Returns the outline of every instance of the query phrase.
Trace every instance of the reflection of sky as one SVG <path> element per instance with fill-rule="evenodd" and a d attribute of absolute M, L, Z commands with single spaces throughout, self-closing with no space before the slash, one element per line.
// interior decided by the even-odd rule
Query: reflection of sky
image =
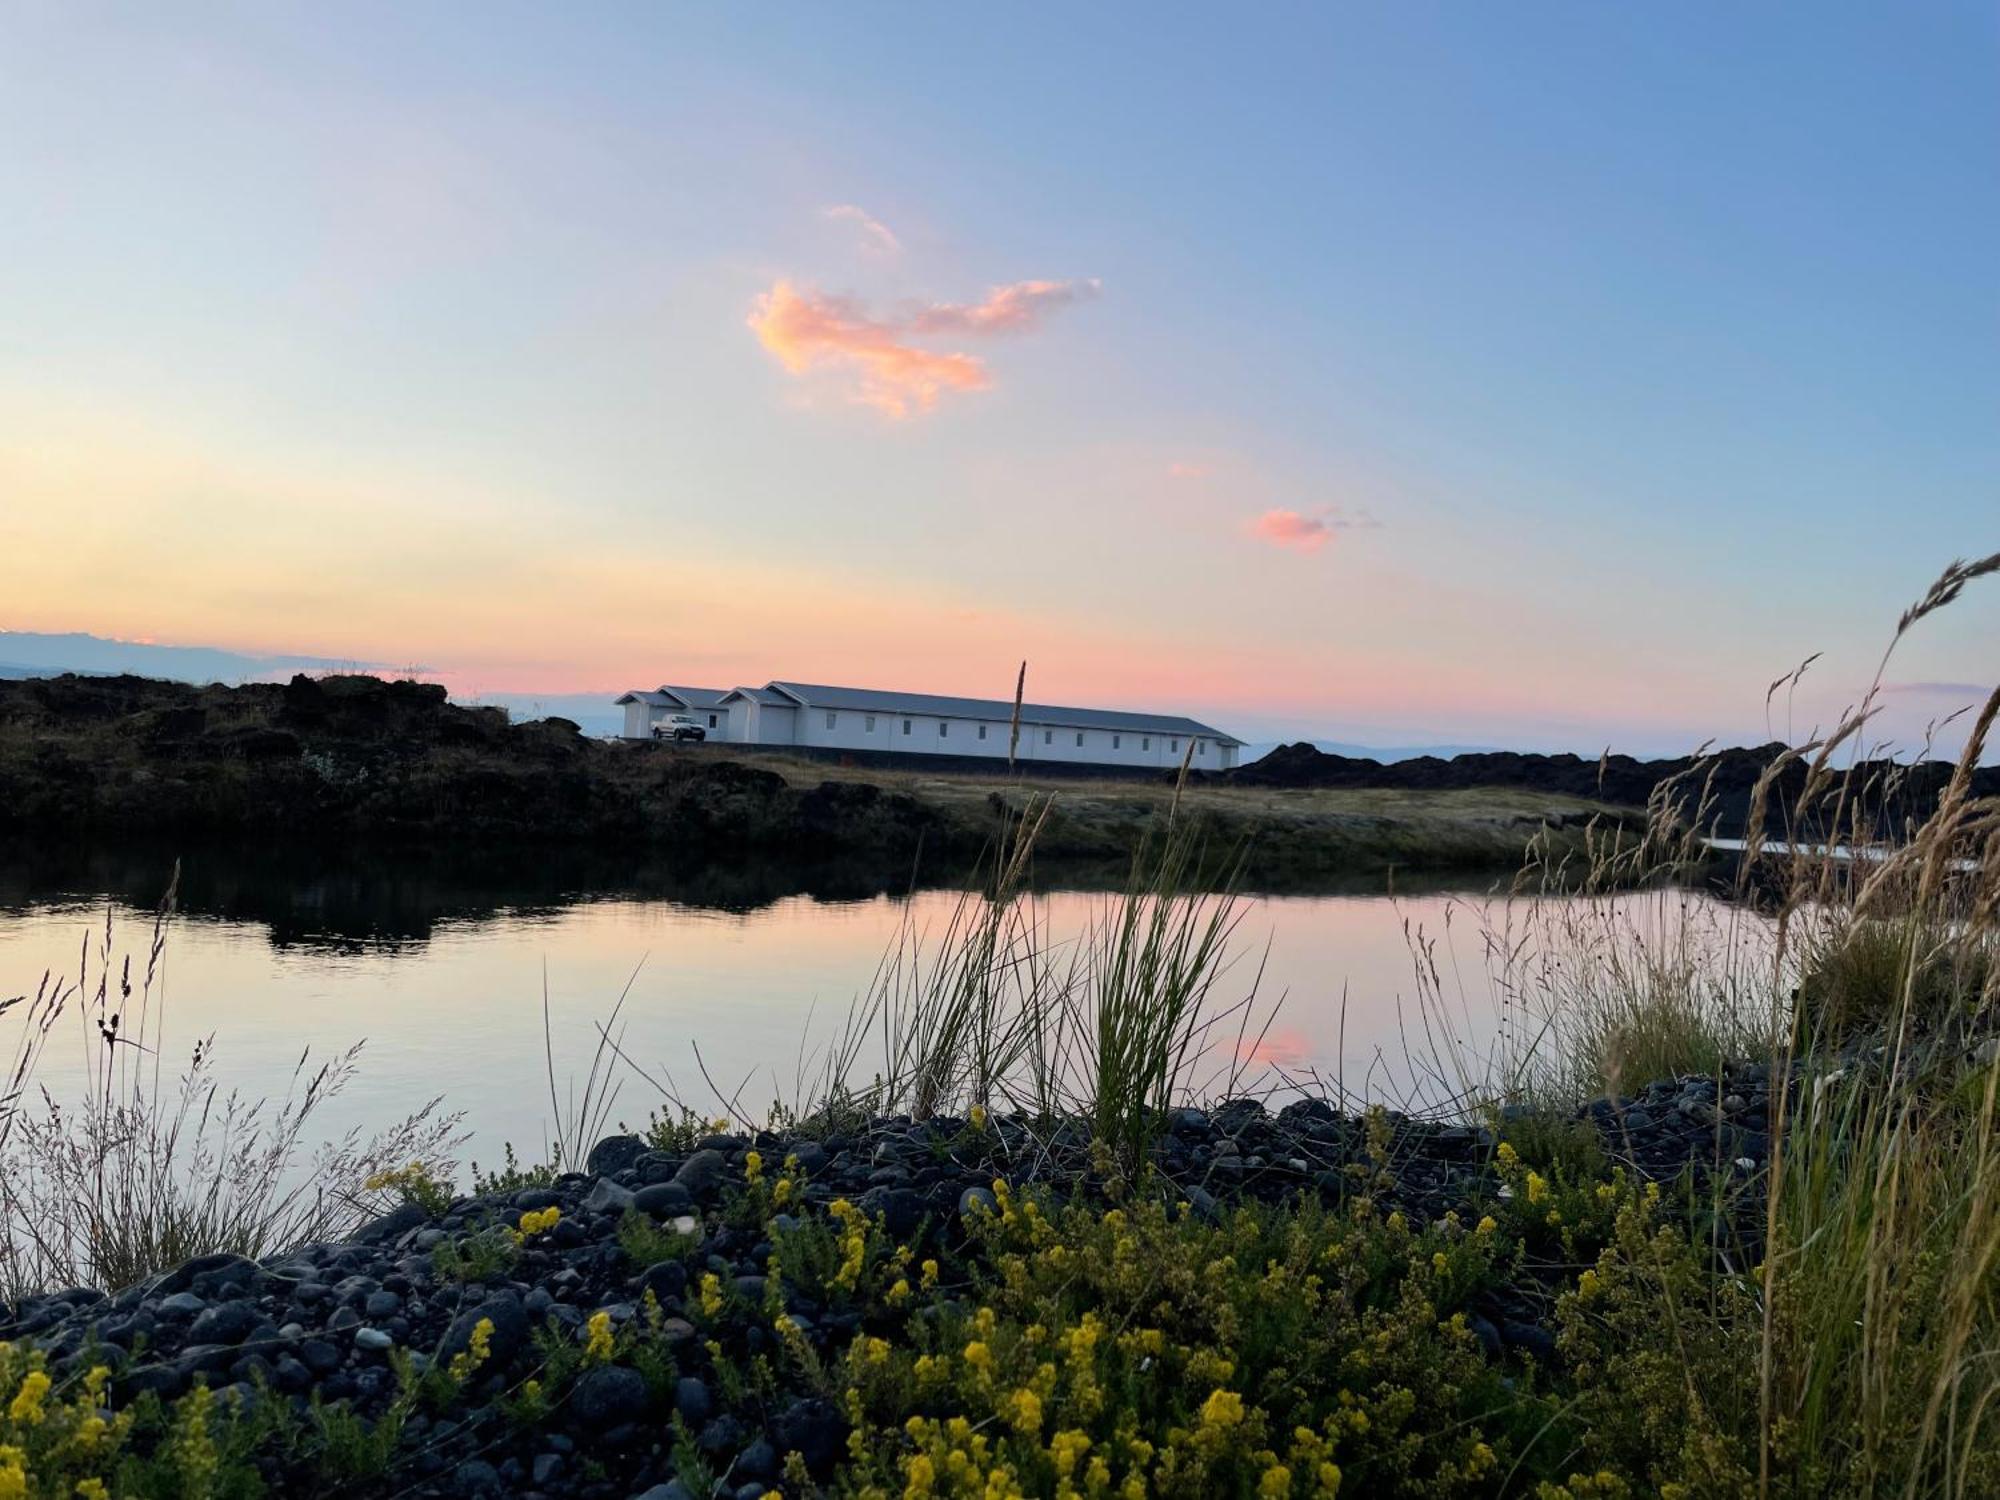
<path fill-rule="evenodd" d="M 1249 735 L 1645 750 L 1762 736 L 1765 685 L 1816 649 L 1795 728 L 1824 724 L 1866 676 L 1887 627 L 1948 556 L 1989 546 L 2000 369 L 1989 312 L 2000 242 L 1993 8 L 1820 4 L 1805 27 L 1788 10 L 1558 3 L 1535 8 L 1073 6 L 997 27 L 980 7 L 819 7 L 785 19 L 733 7 L 464 8 L 362 4 L 274 9 L 27 7 L 0 48 L 0 624 L 431 667 L 462 690 L 543 692 L 792 677 L 1005 697 L 1025 655 L 1032 697 L 1195 711 Z M 1899 662 L 1892 732 L 1905 738 L 1988 683 L 1998 604 L 1989 588 L 1922 627 Z"/>
<path fill-rule="evenodd" d="M 306 1045 L 322 1053 L 367 1038 L 361 1080 L 325 1119 L 330 1129 L 383 1120 L 437 1093 L 466 1112 L 480 1160 L 496 1157 L 499 1142 L 539 1143 L 549 1113 L 541 1012 L 544 965 L 560 1076 L 587 1070 L 594 1031 L 637 968 L 623 1017 L 626 1049 L 649 1070 L 670 1073 L 690 1105 L 713 1106 L 695 1059 L 696 1044 L 713 1078 L 760 1116 L 774 1098 L 793 1099 L 802 1040 L 823 1040 L 870 978 L 907 912 L 901 900 L 824 903 L 796 896 L 744 915 L 626 899 L 598 901 L 526 917 L 443 923 L 427 944 L 390 953 L 273 948 L 258 927 L 218 919 L 180 918 L 167 945 L 163 986 L 170 1069 L 198 1036 L 214 1032 L 221 1077 L 259 1091 L 280 1083 Z M 1259 1010 L 1248 1023 L 1249 1062 L 1344 1083 L 1350 1094 L 1401 1097 L 1408 1083 L 1405 1046 L 1427 1050 L 1406 928 L 1442 940 L 1446 1031 L 1475 1063 L 1491 1044 L 1498 1012 L 1484 980 L 1479 907 L 1451 897 L 1426 896 L 1402 900 L 1360 897 L 1270 898 L 1250 902 L 1237 935 L 1237 960 L 1213 991 L 1218 1007 L 1246 997 L 1263 963 Z M 40 906 L 0 917 L 0 992 L 14 993 L 48 966 L 73 971 L 82 934 L 102 928 L 101 910 Z M 1060 892 L 1039 899 L 1047 932 L 1057 944 L 1075 939 L 1105 897 Z M 58 1034 L 45 1059 L 45 1079 L 73 1082 L 85 1042 L 80 1028 Z M 906 915 L 933 934 L 949 921 L 954 895 L 925 892 Z M 656 1100 L 628 1074 L 616 1114 L 636 1124 Z M 145 919 L 121 909 L 117 936 L 143 967 Z M 868 1051 L 856 1072 L 871 1077 L 878 1053 Z M 1217 1034 L 1225 1048 L 1237 1041 L 1234 1021 Z"/>

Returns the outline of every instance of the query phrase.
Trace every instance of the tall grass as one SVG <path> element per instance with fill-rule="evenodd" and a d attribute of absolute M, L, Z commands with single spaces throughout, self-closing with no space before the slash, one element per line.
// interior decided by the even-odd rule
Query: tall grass
<path fill-rule="evenodd" d="M 1872 688 L 1832 732 L 1768 769 L 1755 789 L 1733 903 L 1700 900 L 1672 882 L 1700 863 L 1714 805 L 1698 777 L 1658 793 L 1643 835 L 1602 834 L 1580 868 L 1530 867 L 1526 884 L 1483 923 L 1484 973 L 1500 1017 L 1499 1043 L 1482 1054 L 1454 1043 L 1470 1004 L 1433 939 L 1418 941 L 1419 969 L 1434 1048 L 1430 1074 L 1473 1110 L 1524 1099 L 1562 1108 L 1668 1076 L 1719 1076 L 1725 1062 L 1763 1063 L 1774 1101 L 1761 1219 L 1747 1235 L 1715 1237 L 1708 1297 L 1692 1308 L 1661 1261 L 1651 1284 L 1662 1329 L 1685 1331 L 1701 1320 L 1707 1345 L 1736 1351 L 1718 1366 L 1688 1364 L 1677 1428 L 1758 1495 L 1850 1494 L 1959 1497 L 2000 1493 L 2000 1001 L 2000 802 L 1971 795 L 1972 776 L 2000 715 L 2000 688 L 1977 714 L 1953 775 L 1928 817 L 1888 838 L 1877 810 L 1897 795 L 1893 776 L 1864 785 L 1838 771 L 1873 719 L 1886 653 Z M 1999 556 L 1951 567 L 1899 622 L 1890 648 L 1975 579 L 2000 571 Z M 1709 1177 L 1709 1220 L 1726 1224 L 1727 1173 Z M 1803 789 L 1787 802 L 1774 789 L 1790 763 L 1805 766 Z"/>
<path fill-rule="evenodd" d="M 136 981 L 131 956 L 117 960 L 112 917 L 82 947 L 74 980 L 50 975 L 16 1009 L 20 1030 L 10 1088 L 0 1111 L 0 1297 L 74 1285 L 114 1291 L 201 1254 L 224 1251 L 253 1256 L 347 1233 L 387 1201 L 365 1184 L 378 1172 L 417 1162 L 448 1178 L 460 1120 L 431 1099 L 396 1123 L 365 1138 L 357 1128 L 309 1147 L 310 1127 L 357 1074 L 359 1044 L 321 1063 L 302 1053 L 279 1096 L 259 1097 L 223 1090 L 214 1072 L 214 1038 L 196 1039 L 177 1073 L 169 1070 L 163 959 L 175 907 L 172 887 L 157 911 Z M 82 1049 L 80 1090 L 34 1086 L 49 1042 L 71 1029 Z"/>

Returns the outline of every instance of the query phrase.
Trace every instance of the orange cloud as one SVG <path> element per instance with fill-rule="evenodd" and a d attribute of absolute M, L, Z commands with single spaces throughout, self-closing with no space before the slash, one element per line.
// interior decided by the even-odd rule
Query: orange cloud
<path fill-rule="evenodd" d="M 888 256 L 900 254 L 902 247 L 900 240 L 887 226 L 858 206 L 850 204 L 828 206 L 824 211 L 826 218 L 855 223 L 863 234 L 863 248 L 874 254 Z"/>
<path fill-rule="evenodd" d="M 1250 527 L 1253 536 L 1272 545 L 1309 553 L 1321 549 L 1334 529 L 1325 517 L 1308 516 L 1289 509 L 1276 508 L 1264 512 Z"/>
<path fill-rule="evenodd" d="M 931 351 L 910 342 L 909 335 L 951 334 L 980 336 L 1029 330 L 1054 308 L 1094 295 L 1097 281 L 1029 281 L 996 288 L 977 304 L 936 303 L 920 306 L 897 320 L 874 319 L 858 302 L 780 279 L 754 303 L 747 324 L 790 373 L 801 375 L 818 368 L 845 368 L 859 378 L 854 398 L 896 419 L 933 408 L 941 392 L 987 390 L 993 383 L 982 359 L 968 353 Z"/>
<path fill-rule="evenodd" d="M 910 322 L 915 331 L 925 333 L 948 332 L 982 334 L 1024 331 L 1035 326 L 1053 309 L 1095 296 L 1102 285 L 1096 278 L 1071 281 L 1031 280 L 993 288 L 982 301 L 974 304 L 934 303 L 921 308 Z"/>
<path fill-rule="evenodd" d="M 968 354 L 931 352 L 904 342 L 898 327 L 869 318 L 852 299 L 831 296 L 781 279 L 755 302 L 747 324 L 766 348 L 794 375 L 825 367 L 848 368 L 859 378 L 855 399 L 897 419 L 932 408 L 941 392 L 986 390 L 992 383 L 982 361 Z"/>

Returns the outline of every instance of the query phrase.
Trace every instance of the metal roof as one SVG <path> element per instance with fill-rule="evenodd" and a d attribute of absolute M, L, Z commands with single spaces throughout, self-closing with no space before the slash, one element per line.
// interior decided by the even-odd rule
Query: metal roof
<path fill-rule="evenodd" d="M 640 702 L 655 707 L 711 708 L 717 706 L 726 694 L 725 690 L 664 685 L 655 691 L 637 690 L 628 692 L 616 699 L 614 703 Z"/>
<path fill-rule="evenodd" d="M 765 687 L 736 687 L 723 697 L 741 696 L 762 705 L 784 707 L 797 707 L 796 699 L 786 696 L 783 692 L 774 691 L 776 684 Z"/>
<path fill-rule="evenodd" d="M 683 686 L 662 685 L 659 692 L 671 695 L 690 707 L 711 708 L 717 706 L 730 690 Z"/>
<path fill-rule="evenodd" d="M 813 708 L 916 714 L 937 717 L 1010 721 L 1013 715 L 1012 700 L 990 700 L 886 691 L 774 680 L 770 685 Z M 1215 728 L 1183 716 L 1022 703 L 1021 719 L 1024 726 L 1112 730 L 1209 737 L 1227 745 L 1243 743 Z"/>

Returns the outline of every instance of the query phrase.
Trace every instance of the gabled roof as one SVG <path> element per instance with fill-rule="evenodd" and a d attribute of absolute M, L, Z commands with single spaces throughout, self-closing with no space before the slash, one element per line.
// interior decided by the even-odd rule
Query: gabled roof
<path fill-rule="evenodd" d="M 907 713 L 949 718 L 1010 720 L 1014 711 L 1011 700 L 988 700 L 778 681 L 769 685 L 802 704 L 817 708 L 886 713 Z M 1024 726 L 1110 730 L 1207 737 L 1232 746 L 1242 742 L 1206 724 L 1183 716 L 1055 706 L 1023 703 L 1020 716 Z"/>
<path fill-rule="evenodd" d="M 663 685 L 658 691 L 672 696 L 688 707 L 711 708 L 717 706 L 727 694 L 727 690 L 685 686 Z"/>
<path fill-rule="evenodd" d="M 739 697 L 765 706 L 796 707 L 798 702 L 777 689 L 780 685 L 775 684 L 765 687 L 737 687 L 724 694 L 719 702 Z"/>
<path fill-rule="evenodd" d="M 678 708 L 711 708 L 717 706 L 725 695 L 724 690 L 665 685 L 654 691 L 636 690 L 625 693 L 615 700 L 615 704 L 638 702 L 653 707 Z"/>

